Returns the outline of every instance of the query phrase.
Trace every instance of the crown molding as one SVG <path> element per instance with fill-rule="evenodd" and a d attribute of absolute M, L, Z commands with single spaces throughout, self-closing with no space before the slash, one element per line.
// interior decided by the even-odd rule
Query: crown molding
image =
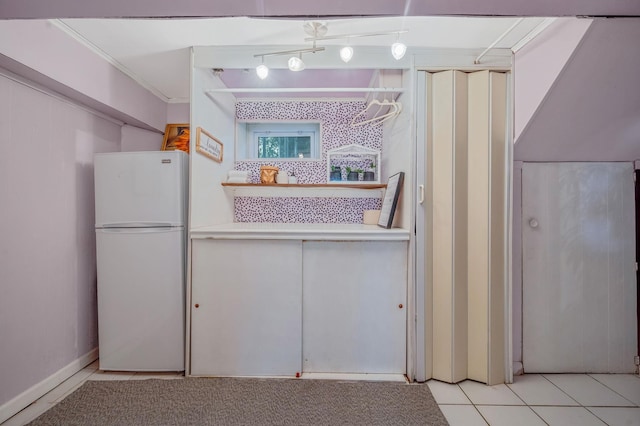
<path fill-rule="evenodd" d="M 59 19 L 52 19 L 48 21 L 56 27 L 95 53 L 110 64 L 132 79 L 138 84 L 166 103 L 174 103 L 189 102 L 178 98 L 169 98 L 155 87 L 125 66 L 94 44 Z"/>

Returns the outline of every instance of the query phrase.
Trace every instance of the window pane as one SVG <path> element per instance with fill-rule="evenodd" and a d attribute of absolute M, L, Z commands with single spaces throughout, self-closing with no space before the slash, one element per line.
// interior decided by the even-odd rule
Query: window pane
<path fill-rule="evenodd" d="M 306 158 L 311 157 L 311 136 L 258 136 L 258 158 L 297 158 L 301 153 Z"/>
<path fill-rule="evenodd" d="M 319 158 L 321 150 L 320 145 L 320 135 L 321 129 L 319 123 L 303 122 L 269 122 L 267 123 L 246 123 L 238 125 L 238 137 L 245 140 L 246 144 L 238 150 L 238 158 L 274 159 L 296 159 L 301 158 L 308 159 Z"/>

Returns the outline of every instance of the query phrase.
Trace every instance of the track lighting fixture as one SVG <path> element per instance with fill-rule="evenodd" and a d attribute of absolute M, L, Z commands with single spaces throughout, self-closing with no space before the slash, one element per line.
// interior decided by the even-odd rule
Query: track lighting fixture
<path fill-rule="evenodd" d="M 406 45 L 398 41 L 396 41 L 396 42 L 392 44 L 391 49 L 392 56 L 397 60 L 399 60 L 403 58 L 405 54 L 407 49 Z"/>
<path fill-rule="evenodd" d="M 289 70 L 294 71 L 301 71 L 305 69 L 305 65 L 301 58 L 303 54 L 299 53 L 299 57 L 293 56 L 288 60 L 288 66 Z"/>
<path fill-rule="evenodd" d="M 323 35 L 327 32 L 327 27 L 326 23 L 314 21 L 304 24 L 304 31 L 311 36 L 304 40 L 313 42 L 313 47 L 283 51 L 256 54 L 253 56 L 262 58 L 262 63 L 256 67 L 256 74 L 262 80 L 266 79 L 269 73 L 269 69 L 264 63 L 264 56 L 289 55 L 294 55 L 289 58 L 287 63 L 289 70 L 297 72 L 305 69 L 305 64 L 302 59 L 302 53 L 314 53 L 324 51 L 325 47 L 316 47 L 316 41 L 336 39 L 346 39 L 346 45 L 340 49 L 340 57 L 343 62 L 348 63 L 353 57 L 354 51 L 349 42 L 351 38 L 370 37 L 375 36 L 396 35 L 396 42 L 391 45 L 391 52 L 396 61 L 403 58 L 407 49 L 406 45 L 399 41 L 399 35 L 408 32 L 407 30 L 400 30 L 383 32 L 352 34 L 347 34 L 328 36 Z"/>
<path fill-rule="evenodd" d="M 268 67 L 264 63 L 264 57 L 268 56 L 291 55 L 298 55 L 296 56 L 292 56 L 288 61 L 288 66 L 291 71 L 300 71 L 305 69 L 305 65 L 302 59 L 302 53 L 312 53 L 324 51 L 325 47 L 313 47 L 311 48 L 306 48 L 283 51 L 255 54 L 254 57 L 261 57 L 263 62 L 263 63 L 256 68 L 257 75 L 262 79 L 266 78 L 268 74 Z"/>
<path fill-rule="evenodd" d="M 267 78 L 269 72 L 269 68 L 266 65 L 262 64 L 256 68 L 256 73 L 258 77 L 262 80 L 266 79 L 266 76 Z"/>
<path fill-rule="evenodd" d="M 400 33 L 397 33 L 396 37 L 396 41 L 392 44 L 391 49 L 392 56 L 397 60 L 399 60 L 403 58 L 405 54 L 407 49 L 406 45 L 399 41 Z"/>
<path fill-rule="evenodd" d="M 391 47 L 392 56 L 397 60 L 401 59 L 405 55 L 407 46 L 399 41 L 399 35 L 408 32 L 408 30 L 396 30 L 396 31 L 350 34 L 346 34 L 327 36 L 318 36 L 305 38 L 305 41 L 312 41 L 314 42 L 326 40 L 346 39 L 348 44 L 350 38 L 374 37 L 375 36 L 396 35 L 396 42 Z M 353 55 L 353 48 L 349 46 L 345 46 L 340 51 L 340 57 L 345 62 L 349 62 Z"/>
<path fill-rule="evenodd" d="M 344 46 L 340 51 L 340 57 L 343 62 L 347 63 L 352 59 L 353 55 L 354 52 L 352 47 L 350 46 Z"/>
<path fill-rule="evenodd" d="M 269 72 L 269 68 L 264 64 L 264 56 L 262 56 L 262 63 L 256 67 L 256 73 L 258 77 L 262 80 L 266 79 L 266 76 L 267 78 Z"/>

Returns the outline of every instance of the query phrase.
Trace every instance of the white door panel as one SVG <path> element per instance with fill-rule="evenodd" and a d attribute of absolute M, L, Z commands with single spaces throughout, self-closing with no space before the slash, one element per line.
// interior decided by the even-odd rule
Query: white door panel
<path fill-rule="evenodd" d="M 308 241 L 303 244 L 303 340 L 304 372 L 335 373 L 361 373 L 406 374 L 407 270 L 406 264 L 407 246 L 406 242 L 358 242 Z"/>
<path fill-rule="evenodd" d="M 302 330 L 302 241 L 273 240 L 193 240 L 192 245 L 191 349 L 191 374 L 198 376 L 293 376 L 301 372 Z"/>
<path fill-rule="evenodd" d="M 147 224 L 154 226 L 179 226 L 185 224 L 186 187 L 187 177 L 187 155 L 181 151 L 161 151 L 157 152 L 132 152 L 96 154 L 95 162 L 96 225 L 100 227 L 111 224 L 119 226 L 131 224 L 135 226 Z"/>
<path fill-rule="evenodd" d="M 98 313 L 100 356 L 100 368 L 106 370 L 154 371 L 184 371 L 185 288 L 184 284 L 185 270 L 184 248 L 185 232 L 183 228 L 165 228 L 156 230 L 144 229 L 96 230 L 98 287 Z"/>
<path fill-rule="evenodd" d="M 523 364 L 526 372 L 596 372 L 613 373 L 634 372 L 633 357 L 637 351 L 634 200 L 633 163 L 526 163 L 523 167 L 522 183 L 523 205 L 522 211 L 523 265 Z"/>

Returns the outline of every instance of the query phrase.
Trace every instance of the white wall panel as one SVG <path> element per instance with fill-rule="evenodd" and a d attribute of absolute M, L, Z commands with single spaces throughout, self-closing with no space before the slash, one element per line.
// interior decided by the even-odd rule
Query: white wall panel
<path fill-rule="evenodd" d="M 523 364 L 526 372 L 585 372 L 626 373 L 634 371 L 633 357 L 637 352 L 636 284 L 635 271 L 635 243 L 633 163 L 525 163 L 523 169 Z"/>
<path fill-rule="evenodd" d="M 193 68 L 192 75 L 192 102 L 190 154 L 190 191 L 191 195 L 190 210 L 190 228 L 233 222 L 233 197 L 231 193 L 225 192 L 220 182 L 225 181 L 228 170 L 233 169 L 234 161 L 235 119 L 235 98 L 230 93 L 216 93 L 213 100 L 205 95 L 205 90 L 214 88 L 222 85 L 219 78 L 215 77 L 209 69 Z M 197 126 L 201 127 L 222 142 L 224 146 L 222 163 L 218 163 L 197 152 L 195 148 Z"/>

